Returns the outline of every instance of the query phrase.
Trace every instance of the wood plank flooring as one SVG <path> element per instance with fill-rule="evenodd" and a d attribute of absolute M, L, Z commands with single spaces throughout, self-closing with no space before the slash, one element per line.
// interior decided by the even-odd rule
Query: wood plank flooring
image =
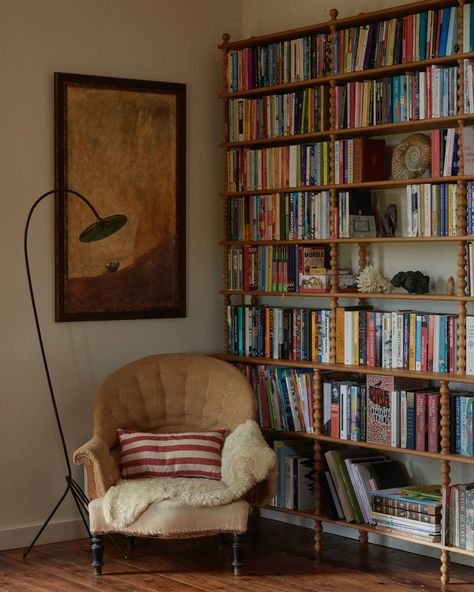
<path fill-rule="evenodd" d="M 224 563 L 219 562 L 215 537 L 174 541 L 138 540 L 134 558 L 126 561 L 110 540 L 106 540 L 104 575 L 96 579 L 92 574 L 88 540 L 83 540 L 36 546 L 26 561 L 22 562 L 22 549 L 0 552 L 0 591 L 11 592 L 228 592 L 234 591 L 253 592 L 404 592 L 421 590 L 428 592 L 439 590 L 439 562 L 412 554 L 373 545 L 362 547 L 355 541 L 332 535 L 324 535 L 324 551 L 320 560 L 315 560 L 312 542 L 312 532 L 306 529 L 276 522 L 271 520 L 254 518 L 251 522 L 247 540 L 243 575 L 236 579 L 232 574 L 230 540 L 226 546 Z M 460 566 L 452 566 L 452 589 L 456 592 L 474 592 L 474 569 Z"/>

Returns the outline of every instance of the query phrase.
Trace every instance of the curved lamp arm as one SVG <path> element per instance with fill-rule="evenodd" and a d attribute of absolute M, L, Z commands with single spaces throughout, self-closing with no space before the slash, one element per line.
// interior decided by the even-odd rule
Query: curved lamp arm
<path fill-rule="evenodd" d="M 27 217 L 24 232 L 24 257 L 29 290 L 34 317 L 43 363 L 56 422 L 60 437 L 69 477 L 72 475 L 68 451 L 61 423 L 47 360 L 41 331 L 32 281 L 29 261 L 28 246 L 28 235 L 31 218 L 36 208 L 46 197 L 60 192 L 72 194 L 79 198 L 90 208 L 96 219 L 96 224 L 100 226 L 107 223 L 100 216 L 89 200 L 75 190 L 69 189 L 54 189 L 45 193 L 38 198 L 31 207 Z M 127 221 L 123 215 L 122 220 L 122 226 Z M 99 236 L 99 239 L 103 237 Z"/>

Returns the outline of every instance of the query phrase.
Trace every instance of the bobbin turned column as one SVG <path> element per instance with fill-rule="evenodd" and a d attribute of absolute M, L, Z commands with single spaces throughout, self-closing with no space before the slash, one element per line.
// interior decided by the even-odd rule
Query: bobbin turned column
<path fill-rule="evenodd" d="M 445 455 L 450 453 L 450 400 L 448 381 L 441 381 L 440 391 L 441 397 L 441 407 L 440 411 L 441 419 L 440 424 L 441 446 L 441 455 Z M 450 555 L 448 551 L 442 549 L 441 554 L 441 565 L 440 569 L 441 575 L 441 585 L 443 589 L 449 582 L 449 567 Z M 441 460 L 441 485 L 444 490 L 450 486 L 450 462 L 447 460 Z M 443 511 L 448 511 L 446 507 Z"/>
<path fill-rule="evenodd" d="M 323 458 L 322 445 L 320 441 L 314 440 L 314 473 L 315 495 L 315 506 L 314 511 L 316 516 L 320 516 L 322 512 L 322 504 L 320 482 L 319 476 L 323 466 Z M 314 370 L 313 418 L 314 430 L 316 437 L 322 433 L 322 398 L 321 379 L 319 371 Z M 322 536 L 323 528 L 320 520 L 315 520 L 314 529 L 314 540 L 315 552 L 319 555 L 322 550 Z"/>

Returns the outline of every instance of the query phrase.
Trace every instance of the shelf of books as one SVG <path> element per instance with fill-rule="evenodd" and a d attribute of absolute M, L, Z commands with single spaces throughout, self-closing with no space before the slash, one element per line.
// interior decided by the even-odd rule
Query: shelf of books
<path fill-rule="evenodd" d="M 277 495 L 269 508 L 314 519 L 316 552 L 321 552 L 323 522 L 359 530 L 362 545 L 371 534 L 419 543 L 440 550 L 442 587 L 448 585 L 450 553 L 474 555 L 474 484 L 451 482 L 451 463 L 458 463 L 471 471 L 474 464 L 474 388 L 474 307 L 474 104 L 474 4 L 459 0 L 427 0 L 341 19 L 333 8 L 328 22 L 234 42 L 224 33 L 221 44 L 223 72 L 223 192 L 223 281 L 225 353 L 218 356 L 237 365 L 253 386 L 261 427 L 277 453 L 279 472 Z M 361 272 L 369 273 L 373 249 L 383 246 L 386 259 L 398 245 L 414 249 L 428 257 L 432 246 L 452 255 L 453 276 L 431 288 L 419 278 L 406 287 L 361 282 Z M 402 459 L 440 461 L 440 476 L 431 483 L 415 483 Z M 418 307 L 423 302 L 441 310 L 428 312 Z"/>

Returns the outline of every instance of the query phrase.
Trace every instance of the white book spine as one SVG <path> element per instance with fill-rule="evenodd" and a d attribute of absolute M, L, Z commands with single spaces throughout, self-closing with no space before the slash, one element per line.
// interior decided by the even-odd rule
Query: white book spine
<path fill-rule="evenodd" d="M 391 426 L 391 446 L 396 447 L 400 447 L 400 395 L 399 391 L 393 391 L 390 393 L 391 401 L 391 415 L 392 419 Z"/>
<path fill-rule="evenodd" d="M 352 316 L 353 316 L 351 311 L 344 311 L 344 365 L 352 365 L 353 361 L 353 323 Z"/>
<path fill-rule="evenodd" d="M 470 375 L 474 375 L 474 316 L 467 316 L 466 319 L 466 374 Z"/>

